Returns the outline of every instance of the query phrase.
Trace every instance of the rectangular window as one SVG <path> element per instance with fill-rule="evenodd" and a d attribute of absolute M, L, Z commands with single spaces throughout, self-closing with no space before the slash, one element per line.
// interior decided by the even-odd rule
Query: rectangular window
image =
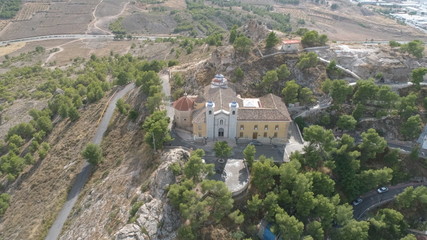
<path fill-rule="evenodd" d="M 267 132 L 264 132 L 264 133 L 263 137 L 266 138 L 267 136 Z"/>
<path fill-rule="evenodd" d="M 201 137 L 201 133 L 199 133 L 198 136 Z"/>
<path fill-rule="evenodd" d="M 275 128 L 276 132 L 279 128 L 279 125 L 276 125 Z"/>
<path fill-rule="evenodd" d="M 244 125 L 240 125 L 240 130 L 244 130 Z"/>
<path fill-rule="evenodd" d="M 268 130 L 268 125 L 265 125 L 264 130 Z"/>
<path fill-rule="evenodd" d="M 258 125 L 255 125 L 254 128 L 254 130 L 258 130 Z"/>
<path fill-rule="evenodd" d="M 278 135 L 276 131 L 274 134 L 275 139 L 276 137 L 277 139 L 277 135 Z"/>
<path fill-rule="evenodd" d="M 232 115 L 235 115 L 235 111 L 232 111 Z"/>
<path fill-rule="evenodd" d="M 198 125 L 198 130 L 202 130 L 202 129 L 201 125 Z"/>
<path fill-rule="evenodd" d="M 243 132 L 240 132 L 240 138 L 243 138 Z"/>

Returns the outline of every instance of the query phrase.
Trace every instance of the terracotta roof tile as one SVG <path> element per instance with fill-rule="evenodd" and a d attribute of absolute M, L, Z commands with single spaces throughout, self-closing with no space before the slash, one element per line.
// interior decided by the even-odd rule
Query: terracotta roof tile
<path fill-rule="evenodd" d="M 280 97 L 272 94 L 268 94 L 260 98 L 259 97 L 260 106 L 259 108 L 253 107 L 243 107 L 243 100 L 237 97 L 236 93 L 233 89 L 229 88 L 212 88 L 208 85 L 205 89 L 205 93 L 204 98 L 208 101 L 213 101 L 215 104 L 215 112 L 221 109 L 229 111 L 229 103 L 233 102 L 237 102 L 239 104 L 238 117 L 238 121 L 291 121 L 291 117 L 285 104 Z M 193 123 L 202 123 L 206 121 L 205 108 L 201 108 L 203 109 L 198 110 L 193 113 Z"/>
<path fill-rule="evenodd" d="M 238 120 L 243 121 L 291 121 L 291 118 L 285 104 L 281 99 L 282 98 L 272 94 L 268 94 L 260 98 L 259 97 L 261 108 L 244 108 L 246 107 L 239 108 L 238 115 Z"/>
<path fill-rule="evenodd" d="M 188 111 L 192 109 L 193 109 L 194 101 L 194 100 L 186 96 L 184 96 L 180 98 L 173 103 L 173 106 L 176 110 L 181 111 Z"/>

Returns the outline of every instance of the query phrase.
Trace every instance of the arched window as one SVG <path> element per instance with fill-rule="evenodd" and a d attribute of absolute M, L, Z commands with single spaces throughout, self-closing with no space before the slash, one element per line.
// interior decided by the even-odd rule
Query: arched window
<path fill-rule="evenodd" d="M 213 114 L 212 113 L 211 109 L 210 111 L 209 109 L 209 115 Z"/>
<path fill-rule="evenodd" d="M 224 122 L 221 118 L 220 123 L 221 126 L 222 124 L 223 126 Z"/>

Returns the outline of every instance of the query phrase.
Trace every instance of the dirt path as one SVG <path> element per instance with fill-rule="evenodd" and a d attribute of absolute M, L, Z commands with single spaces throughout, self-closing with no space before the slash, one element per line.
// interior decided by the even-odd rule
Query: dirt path
<path fill-rule="evenodd" d="M 45 61 L 42 66 L 44 67 L 49 62 L 52 57 L 61 52 L 64 51 L 63 45 L 64 46 L 71 43 L 82 40 L 80 39 L 75 39 L 77 40 L 73 40 L 60 45 L 56 46 L 52 48 L 47 49 L 47 50 L 51 50 L 56 48 L 60 49 L 58 51 L 50 53 L 50 54 Z"/>
<path fill-rule="evenodd" d="M 96 16 L 96 12 L 98 8 L 98 6 L 105 0 L 101 0 L 95 7 L 92 13 L 93 19 L 88 25 L 87 29 L 85 33 L 86 34 L 88 34 L 93 31 L 92 27 L 93 28 L 97 29 L 104 33 L 109 34 L 111 34 L 111 32 L 104 30 L 98 27 L 97 24 L 98 20 Z"/>
<path fill-rule="evenodd" d="M 97 18 L 96 13 L 98 6 L 105 0 L 101 0 L 95 7 L 92 13 L 93 19 L 89 24 L 87 29 L 85 33 L 88 34 L 94 31 L 94 28 L 96 32 L 96 29 L 100 31 L 104 34 L 112 34 L 112 32 L 108 30 L 103 29 L 97 25 L 107 22 L 110 22 L 115 19 L 117 18 L 124 13 L 128 6 L 129 2 L 127 2 L 124 4 L 122 9 L 118 14 L 110 16 Z"/>

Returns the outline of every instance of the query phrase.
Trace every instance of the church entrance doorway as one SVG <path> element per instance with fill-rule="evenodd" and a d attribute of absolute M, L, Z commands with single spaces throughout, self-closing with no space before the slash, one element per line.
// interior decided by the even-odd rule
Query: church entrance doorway
<path fill-rule="evenodd" d="M 218 137 L 224 137 L 224 129 L 223 128 L 219 128 L 218 133 Z"/>

